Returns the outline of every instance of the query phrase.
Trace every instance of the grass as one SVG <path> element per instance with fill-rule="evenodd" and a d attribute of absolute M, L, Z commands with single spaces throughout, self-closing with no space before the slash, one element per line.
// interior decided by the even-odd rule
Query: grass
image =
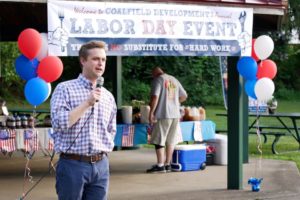
<path fill-rule="evenodd" d="M 297 166 L 299 171 L 300 171 L 300 151 L 296 151 L 299 147 L 298 143 L 296 142 L 294 138 L 290 137 L 285 137 L 285 136 L 280 139 L 276 146 L 276 150 L 280 153 L 276 155 L 271 152 L 271 147 L 273 139 L 273 136 L 268 136 L 268 141 L 266 144 L 262 144 L 262 154 L 263 158 L 292 161 L 295 162 Z M 257 149 L 257 136 L 253 135 L 249 135 L 249 155 L 255 157 L 261 156 L 260 155 Z"/>
<path fill-rule="evenodd" d="M 266 144 L 262 143 L 262 154 L 263 158 L 282 160 L 294 161 L 300 171 L 300 155 L 299 146 L 298 142 L 294 138 L 290 136 L 282 136 L 276 146 L 277 151 L 281 154 L 275 155 L 271 152 L 271 147 L 274 136 L 268 136 L 268 140 Z M 227 124 L 226 117 L 216 116 L 216 113 L 225 113 L 226 111 L 224 107 L 220 106 L 207 106 L 206 109 L 207 118 L 215 122 L 218 129 L 223 130 L 227 130 Z M 300 101 L 280 101 L 279 99 L 278 104 L 277 112 L 300 112 Z M 249 155 L 255 157 L 261 156 L 257 148 L 258 143 L 256 138 L 259 136 L 254 135 L 249 135 Z M 277 119 L 269 118 L 260 118 L 259 121 L 260 124 L 269 125 L 274 125 L 278 124 Z M 292 126 L 292 122 L 288 119 L 284 119 L 284 121 L 287 125 Z M 249 121 L 249 125 L 255 118 L 250 116 Z"/>

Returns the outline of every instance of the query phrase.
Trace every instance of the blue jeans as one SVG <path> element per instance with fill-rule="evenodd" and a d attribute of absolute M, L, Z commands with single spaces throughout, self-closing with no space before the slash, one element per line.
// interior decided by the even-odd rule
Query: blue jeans
<path fill-rule="evenodd" d="M 56 191 L 58 195 L 58 200 L 106 200 L 108 191 L 109 179 L 109 164 L 107 156 L 104 156 L 102 160 L 95 163 L 90 163 L 68 159 L 60 158 L 56 170 Z"/>

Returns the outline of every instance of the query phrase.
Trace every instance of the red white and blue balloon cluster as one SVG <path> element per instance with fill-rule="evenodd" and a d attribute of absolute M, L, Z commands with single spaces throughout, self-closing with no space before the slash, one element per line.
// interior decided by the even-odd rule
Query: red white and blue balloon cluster
<path fill-rule="evenodd" d="M 51 85 L 50 83 L 56 80 L 61 76 L 63 69 L 63 63 L 58 57 L 54 56 L 48 56 L 48 39 L 46 33 L 40 33 L 34 29 L 30 28 L 27 28 L 20 33 L 18 37 L 18 45 L 19 49 L 22 54 L 16 59 L 15 63 L 15 67 L 16 71 L 20 78 L 26 81 L 24 92 L 27 101 L 33 106 L 37 106 L 41 104 L 48 99 L 51 93 Z"/>
<path fill-rule="evenodd" d="M 274 42 L 270 37 L 266 35 L 262 35 L 257 38 L 252 40 L 252 55 L 248 57 L 241 57 L 237 64 L 237 68 L 240 75 L 246 79 L 245 88 L 246 94 L 252 98 L 256 100 L 263 101 L 265 102 L 272 99 L 275 88 L 274 82 L 272 80 L 276 75 L 277 71 L 277 67 L 274 61 L 267 59 L 272 53 L 274 49 Z"/>

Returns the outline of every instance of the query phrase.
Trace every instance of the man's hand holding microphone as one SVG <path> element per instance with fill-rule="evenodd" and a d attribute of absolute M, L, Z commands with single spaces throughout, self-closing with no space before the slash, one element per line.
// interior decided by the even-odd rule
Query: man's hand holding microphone
<path fill-rule="evenodd" d="M 104 78 L 101 76 L 99 76 L 96 83 L 96 86 L 92 91 L 89 98 L 88 97 L 88 102 L 90 106 L 92 106 L 97 102 L 99 101 L 101 93 L 101 87 L 103 86 L 104 82 Z"/>

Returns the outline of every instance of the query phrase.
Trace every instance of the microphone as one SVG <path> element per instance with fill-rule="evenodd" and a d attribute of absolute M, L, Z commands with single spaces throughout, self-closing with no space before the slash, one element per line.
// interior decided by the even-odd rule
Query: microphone
<path fill-rule="evenodd" d="M 100 75 L 97 79 L 96 87 L 99 88 L 101 88 L 103 86 L 104 82 L 104 78 L 101 76 Z"/>
<path fill-rule="evenodd" d="M 101 88 L 103 86 L 104 82 L 104 78 L 101 76 L 100 75 L 97 79 L 96 84 L 96 88 Z M 96 100 L 97 103 L 99 100 Z"/>

